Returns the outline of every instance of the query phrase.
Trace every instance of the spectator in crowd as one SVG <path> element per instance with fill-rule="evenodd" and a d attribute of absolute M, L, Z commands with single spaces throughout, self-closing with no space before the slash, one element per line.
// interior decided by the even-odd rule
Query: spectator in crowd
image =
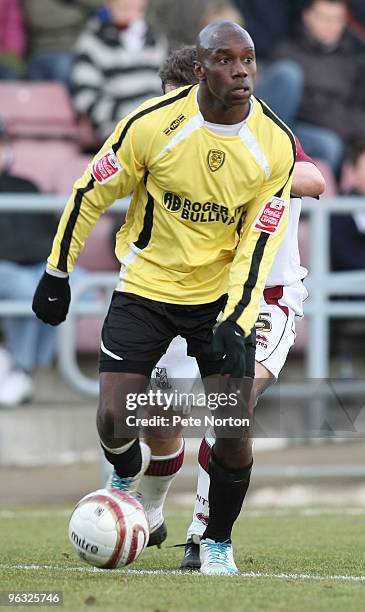
<path fill-rule="evenodd" d="M 178 0 L 150 0 L 147 16 L 149 22 L 155 30 L 165 35 L 168 41 L 170 50 L 174 50 L 182 45 L 191 45 L 195 43 L 198 32 L 207 24 L 215 21 L 226 20 L 230 20 L 242 25 L 243 23 L 243 17 L 232 1 L 228 0 L 185 0 L 183 4 Z"/>
<path fill-rule="evenodd" d="M 265 100 L 270 106 L 287 124 L 297 112 L 301 97 L 301 88 L 302 78 L 298 74 L 298 68 L 293 62 L 286 60 L 278 62 L 272 67 L 267 60 L 275 42 L 290 31 L 289 26 L 298 12 L 303 0 L 278 0 L 274 2 L 270 0 L 256 0 L 252 2 L 221 0 L 185 0 L 183 12 L 179 0 L 151 0 L 150 4 L 149 17 L 152 23 L 166 34 L 171 49 L 179 48 L 183 44 L 189 45 L 194 44 L 197 32 L 207 24 L 215 21 L 228 19 L 240 24 L 245 23 L 250 33 L 254 32 L 259 42 L 258 49 L 260 59 L 256 89 L 257 96 Z M 249 22 L 248 27 L 246 21 L 246 9 Z"/>
<path fill-rule="evenodd" d="M 203 14 L 202 18 L 202 22 L 203 27 L 208 24 L 220 21 L 232 21 L 240 25 L 244 25 L 244 20 L 242 15 L 240 12 L 230 0 L 211 0 L 207 6 Z"/>
<path fill-rule="evenodd" d="M 166 40 L 155 36 L 145 19 L 147 0 L 107 0 L 106 4 L 107 10 L 99 14 L 91 20 L 77 42 L 76 57 L 72 73 L 72 89 L 74 106 L 79 116 L 88 116 L 99 137 L 105 139 L 113 130 L 118 121 L 146 99 L 162 94 L 157 70 L 168 52 Z"/>
<path fill-rule="evenodd" d="M 331 251 L 332 269 L 338 271 L 343 270 L 356 270 L 365 269 L 365 210 L 363 205 L 363 210 L 360 210 L 353 214 L 348 214 L 334 215 L 331 219 Z M 350 194 L 352 195 L 359 196 L 359 203 L 365 204 L 365 139 L 354 141 L 349 150 L 348 161 L 349 165 L 348 172 L 349 174 L 348 181 L 351 185 Z"/>
<path fill-rule="evenodd" d="M 256 55 L 260 64 L 263 62 L 271 62 L 273 50 L 283 40 L 291 36 L 294 32 L 300 20 L 300 16 L 305 0 L 233 0 L 243 16 L 247 29 L 255 41 Z"/>
<path fill-rule="evenodd" d="M 23 76 L 24 68 L 23 55 L 25 51 L 26 41 L 26 37 L 21 9 L 17 0 L 0 0 L 0 79 L 15 79 Z"/>
<path fill-rule="evenodd" d="M 5 345 L 0 347 L 0 405 L 15 405 L 31 399 L 34 390 L 33 373 L 37 366 L 45 367 L 51 365 L 56 354 L 58 330 L 50 326 L 45 326 L 31 315 L 31 299 L 38 282 L 43 272 L 55 230 L 58 224 L 58 215 L 48 212 L 34 213 L 0 211 L 0 300 L 18 300 L 29 302 L 29 316 L 4 316 L 0 322 L 0 334 Z M 25 178 L 11 173 L 15 153 L 4 126 L 0 123 L 0 194 L 38 194 L 39 190 L 36 184 Z M 76 266 L 71 283 L 77 284 L 88 273 L 80 266 Z M 89 290 L 83 296 L 83 300 L 94 300 L 96 296 L 95 291 Z"/>
<path fill-rule="evenodd" d="M 28 77 L 33 80 L 58 81 L 68 85 L 71 66 L 73 59 L 73 46 L 84 25 L 86 19 L 90 13 L 100 7 L 102 0 L 22 0 L 24 16 L 28 37 Z"/>
<path fill-rule="evenodd" d="M 361 51 L 365 52 L 365 4 L 364 0 L 347 0 L 348 14 L 348 26 L 351 37 L 354 43 L 355 47 Z"/>
<path fill-rule="evenodd" d="M 46 213 L 22 213 L 0 212 L 0 300 L 22 300 L 29 301 L 29 311 L 32 294 L 42 273 L 58 220 L 54 215 Z M 36 365 L 47 365 L 54 355 L 55 345 L 55 330 L 41 324 L 32 317 L 16 317 L 6 316 L 1 322 L 7 353 L 2 350 L 0 357 L 0 405 L 14 405 L 30 399 L 33 392 L 32 371 Z M 27 179 L 11 174 L 13 150 L 3 127 L 0 127 L 0 193 L 38 193 L 39 191 L 35 184 Z"/>
<path fill-rule="evenodd" d="M 298 64 L 295 85 L 300 103 L 290 122 L 309 155 L 326 161 L 336 173 L 343 158 L 344 146 L 361 130 L 365 132 L 365 73 L 356 53 L 345 35 L 346 31 L 347 15 L 346 0 L 308 0 L 302 15 L 302 26 L 296 38 L 285 42 L 279 46 L 275 54 L 276 58 L 289 58 Z"/>

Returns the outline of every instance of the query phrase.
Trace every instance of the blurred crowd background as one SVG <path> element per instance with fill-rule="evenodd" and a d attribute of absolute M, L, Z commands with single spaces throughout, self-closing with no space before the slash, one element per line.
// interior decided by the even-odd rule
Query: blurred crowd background
<path fill-rule="evenodd" d="M 42 193 L 68 195 L 74 182 L 119 120 L 147 98 L 162 95 L 159 68 L 170 51 L 184 44 L 193 44 L 200 29 L 212 21 L 229 19 L 241 24 L 251 33 L 256 46 L 258 66 L 257 94 L 295 131 L 307 153 L 316 160 L 326 179 L 328 196 L 349 194 L 365 197 L 365 0 L 164 0 L 0 0 L 0 196 L 9 193 Z M 18 213 L 5 210 L 0 212 L 0 300 L 30 300 L 45 264 L 58 217 L 52 213 Z M 34 393 L 33 374 L 37 367 L 50 365 L 55 358 L 57 330 L 44 326 L 31 317 L 4 316 L 0 321 L 0 405 L 15 405 L 30 399 Z M 336 215 L 331 220 L 331 263 L 333 270 L 365 269 L 365 212 L 360 209 L 356 214 Z M 114 222 L 107 218 L 101 220 L 96 236 L 82 256 L 74 278 L 79 278 L 90 270 L 117 270 L 111 236 Z M 85 330 L 85 346 L 91 330 Z"/>

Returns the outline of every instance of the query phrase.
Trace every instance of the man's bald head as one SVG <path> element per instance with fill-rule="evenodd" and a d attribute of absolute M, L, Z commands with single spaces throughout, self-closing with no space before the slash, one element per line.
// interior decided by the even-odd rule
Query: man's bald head
<path fill-rule="evenodd" d="M 222 21 L 209 24 L 199 33 L 196 44 L 198 61 L 202 63 L 218 49 L 227 45 L 234 38 L 242 41 L 244 45 L 254 50 L 254 44 L 251 37 L 247 31 L 239 25 L 230 21 Z"/>
<path fill-rule="evenodd" d="M 250 108 L 250 97 L 253 92 L 256 74 L 256 62 L 254 44 L 248 32 L 239 25 L 231 21 L 222 21 L 209 24 L 200 33 L 197 40 L 197 59 L 195 63 L 195 74 L 199 82 L 198 99 L 203 116 L 209 121 L 220 123 L 234 123 L 237 117 L 237 123 L 246 117 Z"/>

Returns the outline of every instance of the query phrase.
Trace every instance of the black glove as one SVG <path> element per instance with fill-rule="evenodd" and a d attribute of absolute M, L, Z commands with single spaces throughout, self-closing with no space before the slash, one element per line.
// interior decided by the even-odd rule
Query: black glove
<path fill-rule="evenodd" d="M 241 328 L 236 323 L 229 321 L 223 321 L 216 330 L 213 339 L 213 348 L 216 353 L 227 356 L 221 371 L 221 374 L 228 374 L 233 378 L 241 378 L 245 375 L 246 359 L 246 351 L 244 334 Z"/>
<path fill-rule="evenodd" d="M 44 322 L 54 326 L 59 324 L 65 320 L 68 311 L 71 298 L 71 294 L 68 277 L 63 278 L 52 275 L 45 272 L 39 282 L 33 298 L 32 308 L 37 317 Z"/>

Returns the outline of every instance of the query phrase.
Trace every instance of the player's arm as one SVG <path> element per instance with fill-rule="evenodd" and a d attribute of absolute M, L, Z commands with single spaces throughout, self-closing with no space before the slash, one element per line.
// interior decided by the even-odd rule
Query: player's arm
<path fill-rule="evenodd" d="M 291 194 L 300 197 L 319 197 L 325 191 L 326 185 L 324 178 L 322 174 L 315 164 L 314 160 L 306 154 L 298 138 L 296 137 L 297 154 L 296 159 L 296 163 L 294 168 Z"/>
<path fill-rule="evenodd" d="M 247 337 L 250 333 L 258 317 L 260 299 L 276 253 L 285 234 L 287 227 L 289 214 L 291 179 L 284 185 L 268 185 L 248 206 L 239 244 L 230 270 L 228 300 L 224 315 L 224 320 L 228 320 L 238 325 Z"/>
<path fill-rule="evenodd" d="M 103 146 L 80 179 L 75 183 L 72 194 L 61 217 L 48 261 L 47 269 L 38 286 L 33 301 L 33 309 L 38 318 L 54 326 L 66 319 L 70 300 L 70 290 L 67 276 L 72 270 L 88 236 L 103 212 L 117 200 L 129 194 L 143 178 L 145 169 L 141 156 L 136 149 L 134 134 L 131 118 L 134 114 L 123 119 Z"/>
<path fill-rule="evenodd" d="M 286 160 L 279 160 L 277 171 L 264 185 L 257 197 L 247 205 L 245 218 L 235 256 L 231 266 L 229 281 L 228 299 L 224 314 L 223 321 L 217 329 L 214 340 L 215 350 L 228 356 L 223 371 L 235 378 L 241 378 L 245 369 L 245 356 L 244 337 L 249 335 L 257 319 L 261 296 L 276 253 L 285 234 L 288 222 L 294 155 L 287 150 Z"/>
<path fill-rule="evenodd" d="M 129 194 L 142 179 L 145 170 L 133 145 L 133 128 L 124 133 L 127 120 L 124 120 L 106 142 L 97 154 L 81 178 L 76 181 L 72 194 L 61 217 L 56 235 L 54 239 L 51 253 L 48 259 L 48 265 L 52 268 L 67 273 L 71 272 L 88 236 L 103 212 L 117 200 Z"/>
<path fill-rule="evenodd" d="M 323 176 L 319 169 L 312 163 L 302 161 L 304 162 L 297 162 L 294 169 L 292 187 L 292 195 L 300 197 L 317 197 L 323 194 L 325 190 L 326 184 Z"/>

